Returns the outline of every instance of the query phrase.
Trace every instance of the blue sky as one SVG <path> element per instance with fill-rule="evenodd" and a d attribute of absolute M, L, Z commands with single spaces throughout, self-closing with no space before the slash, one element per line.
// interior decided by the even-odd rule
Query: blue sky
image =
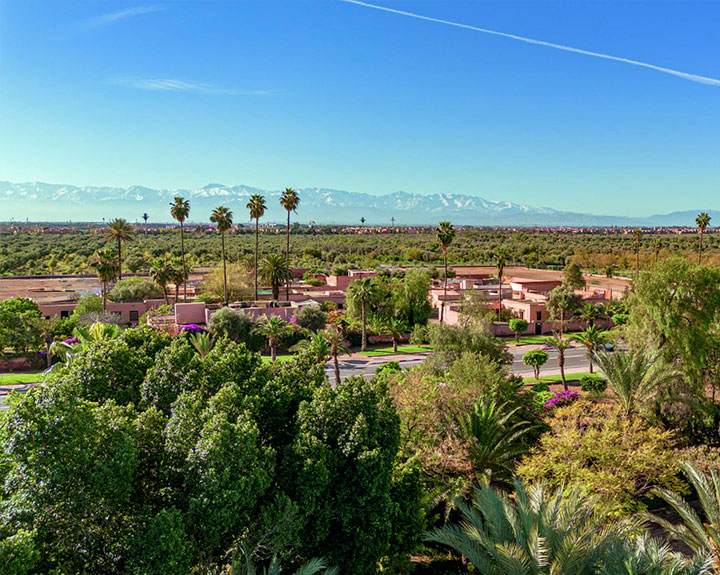
<path fill-rule="evenodd" d="M 0 0 L 0 179 L 91 185 L 193 188 L 209 183 L 244 184 L 270 189 L 316 186 L 379 194 L 401 190 L 420 193 L 455 192 L 573 211 L 641 215 L 688 209 L 720 209 L 720 87 L 648 69 L 333 0 L 72 1 Z M 375 0 L 384 7 L 635 60 L 720 80 L 720 1 Z"/>

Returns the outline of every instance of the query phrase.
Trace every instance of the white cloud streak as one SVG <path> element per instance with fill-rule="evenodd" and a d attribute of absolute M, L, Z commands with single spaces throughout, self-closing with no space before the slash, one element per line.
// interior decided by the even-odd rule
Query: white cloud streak
<path fill-rule="evenodd" d="M 110 80 L 111 84 L 137 89 L 151 91 L 180 92 L 186 92 L 202 94 L 232 95 L 235 96 L 259 96 L 272 95 L 273 92 L 266 90 L 246 90 L 218 87 L 212 84 L 200 82 L 184 80 L 173 78 L 139 78 L 117 77 Z"/>
<path fill-rule="evenodd" d="M 112 24 L 118 21 L 141 15 L 157 12 L 162 9 L 158 6 L 137 6 L 94 17 L 88 20 L 88 25 L 92 27 L 100 27 Z"/>
<path fill-rule="evenodd" d="M 619 62 L 649 69 L 678 77 L 687 80 L 711 86 L 720 86 L 720 79 L 703 76 L 684 72 L 639 61 L 597 52 L 590 51 L 516 35 L 478 27 L 447 20 L 425 16 L 414 13 L 373 4 L 357 0 L 338 0 L 341 2 L 422 20 L 502 37 L 527 43 L 597 58 Z"/>

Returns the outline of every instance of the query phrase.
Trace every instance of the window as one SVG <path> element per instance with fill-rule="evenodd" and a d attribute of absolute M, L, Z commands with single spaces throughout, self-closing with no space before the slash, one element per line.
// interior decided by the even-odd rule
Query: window
<path fill-rule="evenodd" d="M 60 318 L 63 319 L 69 318 L 70 314 L 69 310 L 61 310 L 60 314 Z"/>
<path fill-rule="evenodd" d="M 131 310 L 129 313 L 129 318 L 130 322 L 138 322 L 139 318 L 139 312 L 136 310 Z"/>
<path fill-rule="evenodd" d="M 542 313 L 541 311 L 537 311 L 536 320 L 537 321 L 539 322 L 542 321 Z"/>

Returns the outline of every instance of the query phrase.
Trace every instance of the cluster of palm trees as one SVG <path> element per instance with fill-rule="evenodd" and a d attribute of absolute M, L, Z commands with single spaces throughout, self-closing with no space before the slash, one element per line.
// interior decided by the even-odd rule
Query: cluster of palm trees
<path fill-rule="evenodd" d="M 267 208 L 265 198 L 258 194 L 252 194 L 246 206 L 250 213 L 250 219 L 255 221 L 254 292 L 255 300 L 258 300 L 258 277 L 272 286 L 273 300 L 278 300 L 281 285 L 286 285 L 286 296 L 289 300 L 289 288 L 292 278 L 289 266 L 290 236 L 290 223 L 291 213 L 296 211 L 300 201 L 298 194 L 293 188 L 286 188 L 280 199 L 280 203 L 287 212 L 286 239 L 286 251 L 284 256 L 275 254 L 268 255 L 259 263 L 259 219 L 263 217 Z M 173 282 L 176 286 L 175 301 L 179 298 L 179 286 L 183 285 L 183 301 L 187 301 L 187 286 L 188 272 L 184 239 L 184 225 L 190 214 L 190 202 L 179 195 L 170 204 L 170 214 L 180 224 L 181 255 L 179 259 L 158 258 L 153 262 L 150 274 L 152 279 L 163 289 L 167 303 L 167 285 Z M 116 244 L 116 255 L 108 249 L 98 250 L 90 260 L 90 264 L 94 268 L 103 287 L 103 301 L 105 307 L 107 299 L 107 288 L 113 281 L 122 279 L 122 253 L 123 243 L 135 241 L 135 229 L 123 218 L 117 218 L 110 221 L 104 231 L 104 236 L 107 241 Z M 228 305 L 227 274 L 227 263 L 225 243 L 225 234 L 233 228 L 233 212 L 225 206 L 219 206 L 213 210 L 209 220 L 215 224 L 221 235 L 221 246 L 223 269 L 223 302 Z M 146 224 L 148 216 L 145 212 L 143 218 Z"/>

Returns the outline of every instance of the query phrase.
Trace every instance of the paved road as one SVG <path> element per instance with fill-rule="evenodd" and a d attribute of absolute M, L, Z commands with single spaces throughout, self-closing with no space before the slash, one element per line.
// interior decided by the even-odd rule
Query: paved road
<path fill-rule="evenodd" d="M 379 366 L 390 361 L 399 361 L 403 368 L 419 365 L 430 354 L 400 354 L 389 356 L 375 357 L 363 359 L 340 359 L 341 378 L 359 375 L 369 379 Z M 565 352 L 565 370 L 569 373 L 587 371 L 588 367 L 586 352 L 583 348 L 571 348 Z M 524 365 L 521 360 L 527 349 L 516 350 L 512 349 L 513 362 L 509 370 L 514 374 L 526 377 L 534 375 L 532 367 Z M 557 352 L 553 350 L 548 350 L 549 360 L 540 373 L 548 374 L 558 372 Z M 334 371 L 330 362 L 326 371 L 330 380 L 334 382 Z"/>

